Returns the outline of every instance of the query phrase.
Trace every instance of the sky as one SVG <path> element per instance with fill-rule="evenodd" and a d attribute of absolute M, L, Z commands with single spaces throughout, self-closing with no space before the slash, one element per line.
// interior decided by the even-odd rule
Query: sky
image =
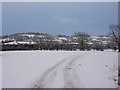
<path fill-rule="evenodd" d="M 17 33 L 33 32 L 46 33 L 53 35 L 63 34 L 64 35 L 71 35 L 75 33 L 73 32 L 83 32 L 87 33 L 91 35 L 105 35 L 109 33 L 109 25 L 114 24 L 118 24 L 118 3 L 116 2 L 15 2 L 3 2 L 2 5 L 2 33 L 3 35 L 7 35 Z"/>
<path fill-rule="evenodd" d="M 2 36 L 2 3 L 0 1 L 0 36 Z"/>

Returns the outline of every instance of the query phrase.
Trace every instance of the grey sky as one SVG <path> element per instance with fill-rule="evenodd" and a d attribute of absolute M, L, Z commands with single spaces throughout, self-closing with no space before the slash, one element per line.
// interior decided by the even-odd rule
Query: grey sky
<path fill-rule="evenodd" d="M 109 32 L 109 28 L 108 28 L 110 24 L 117 24 L 118 22 L 118 9 L 117 2 L 108 2 L 110 3 L 104 2 L 84 2 L 86 3 L 80 2 L 70 2 L 65 3 L 59 2 L 60 3 L 50 2 L 45 3 L 41 2 L 31 2 L 24 3 L 26 2 L 20 3 L 6 3 L 4 2 L 2 7 L 3 11 L 3 23 L 2 21 L 3 27 L 3 35 L 11 34 L 15 33 L 26 32 L 33 32 L 48 33 L 53 35 L 60 34 L 70 35 L 74 33 L 75 32 L 83 32 L 87 33 L 91 35 L 97 35 L 106 34 Z"/>

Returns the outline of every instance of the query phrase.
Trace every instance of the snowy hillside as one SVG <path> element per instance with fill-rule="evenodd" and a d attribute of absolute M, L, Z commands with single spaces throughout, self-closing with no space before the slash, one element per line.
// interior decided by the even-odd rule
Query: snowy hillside
<path fill-rule="evenodd" d="M 68 41 L 70 43 L 75 43 L 77 39 L 77 37 L 75 36 L 64 36 L 66 35 L 62 36 L 55 36 L 39 33 L 20 33 L 11 35 L 7 36 L 3 36 L 1 39 L 0 37 L 0 43 L 4 42 L 2 43 L 5 44 L 9 44 L 7 45 L 11 44 L 15 45 L 13 44 L 20 44 L 22 43 L 19 43 L 19 41 L 24 42 L 22 44 L 31 44 L 30 42 L 33 42 L 34 44 L 39 41 L 41 42 L 46 41 L 55 41 L 59 43 L 64 43 Z M 91 36 L 87 39 L 89 40 L 88 44 L 92 44 L 97 43 L 95 42 L 101 43 L 105 45 L 111 42 L 111 37 L 105 36 Z M 17 43 L 14 42 L 18 41 L 17 42 Z"/>
<path fill-rule="evenodd" d="M 105 51 L 106 52 L 98 51 L 6 51 L 8 52 L 3 52 L 2 57 L 3 55 L 3 78 L 3 84 L 2 82 L 3 88 L 113 88 L 117 87 L 117 76 L 118 54 L 117 52 Z"/>

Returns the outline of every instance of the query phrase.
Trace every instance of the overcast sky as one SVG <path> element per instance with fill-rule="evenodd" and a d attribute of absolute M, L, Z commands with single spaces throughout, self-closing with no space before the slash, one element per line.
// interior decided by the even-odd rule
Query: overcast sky
<path fill-rule="evenodd" d="M 70 2 L 63 3 L 61 2 L 57 3 L 53 2 L 44 2 L 46 3 L 40 2 L 26 2 L 16 3 L 10 2 L 12 3 L 6 2 L 5 1 L 2 5 L 2 25 L 3 35 L 14 34 L 12 33 L 31 32 L 35 32 L 46 33 L 54 35 L 60 34 L 71 35 L 75 32 L 83 32 L 87 33 L 91 35 L 104 35 L 108 33 L 109 32 L 109 28 L 108 28 L 110 24 L 118 24 L 118 3 L 116 2 L 83 2 Z"/>

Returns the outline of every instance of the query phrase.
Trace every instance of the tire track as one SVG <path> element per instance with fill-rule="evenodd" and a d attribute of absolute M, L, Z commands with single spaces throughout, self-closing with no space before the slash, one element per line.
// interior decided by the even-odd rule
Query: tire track
<path fill-rule="evenodd" d="M 63 63 L 67 62 L 65 61 L 69 59 L 70 58 L 72 58 L 70 57 L 72 56 L 68 57 L 64 59 L 57 64 L 53 67 L 49 69 L 44 73 L 43 74 L 39 80 L 32 86 L 34 88 L 50 88 L 50 86 L 49 87 L 47 86 L 50 85 L 50 83 L 52 83 L 54 80 L 58 72 L 58 67 L 60 67 Z"/>
<path fill-rule="evenodd" d="M 63 87 L 68 88 L 84 88 L 84 86 L 78 75 L 80 74 L 78 74 L 76 68 L 77 70 L 76 65 L 75 61 L 78 59 L 78 58 L 83 56 L 84 55 L 80 56 L 80 55 L 72 59 L 70 63 L 64 68 L 64 76 L 65 86 Z M 69 67 L 70 70 L 68 70 Z"/>
<path fill-rule="evenodd" d="M 68 57 L 64 59 L 53 67 L 47 70 L 35 84 L 33 84 L 32 88 L 83 88 L 84 86 L 80 80 L 79 79 L 77 71 L 75 65 L 75 61 L 79 58 L 87 54 L 85 53 L 81 54 L 80 54 Z"/>

